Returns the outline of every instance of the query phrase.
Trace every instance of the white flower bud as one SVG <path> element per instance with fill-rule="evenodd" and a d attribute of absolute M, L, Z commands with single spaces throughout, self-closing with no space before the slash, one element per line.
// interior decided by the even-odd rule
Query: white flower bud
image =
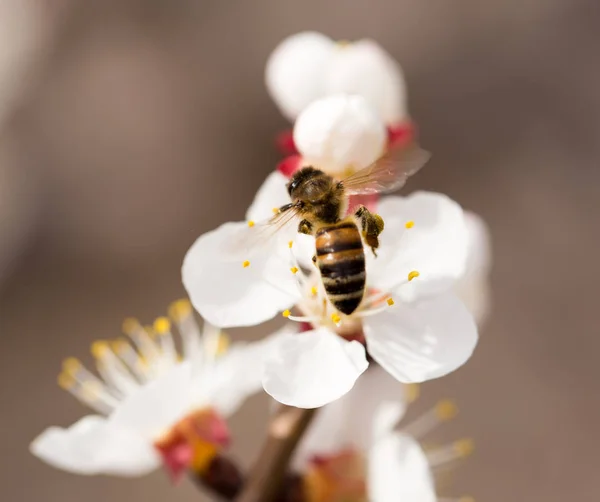
<path fill-rule="evenodd" d="M 294 141 L 298 150 L 307 163 L 311 163 L 332 173 L 340 174 L 349 169 L 359 169 L 373 162 L 383 154 L 387 139 L 385 125 L 365 99 L 360 96 L 342 94 L 323 98 L 314 102 L 299 115 L 294 128 Z"/>
<path fill-rule="evenodd" d="M 362 40 L 355 43 L 338 46 L 325 74 L 326 95 L 344 93 L 361 95 L 374 107 L 386 124 L 394 124 L 405 118 L 407 114 L 405 81 L 398 63 L 374 41 L 368 40 Z"/>
<path fill-rule="evenodd" d="M 314 32 L 304 32 L 292 36 L 284 40 L 269 57 L 266 68 L 266 84 L 269 92 L 282 113 L 292 121 L 309 104 L 323 95 L 324 74 L 335 50 L 335 43 L 324 35 Z"/>

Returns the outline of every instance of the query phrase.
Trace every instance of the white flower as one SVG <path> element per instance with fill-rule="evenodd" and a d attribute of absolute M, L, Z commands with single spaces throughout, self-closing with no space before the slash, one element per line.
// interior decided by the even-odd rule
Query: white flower
<path fill-rule="evenodd" d="M 485 321 L 490 311 L 491 295 L 489 280 L 489 276 L 491 265 L 491 251 L 489 231 L 481 217 L 471 212 L 465 212 L 465 217 L 469 238 L 469 251 L 466 272 L 456 285 L 455 291 L 472 313 L 480 327 Z"/>
<path fill-rule="evenodd" d="M 344 173 L 365 167 L 379 158 L 385 151 L 387 140 L 387 133 L 384 124 L 366 100 L 358 95 L 339 94 L 316 100 L 299 115 L 294 127 L 294 142 L 306 165 L 315 165 L 329 173 Z"/>
<path fill-rule="evenodd" d="M 95 342 L 91 347 L 101 379 L 89 371 L 75 358 L 66 359 L 58 383 L 97 413 L 83 418 L 68 428 L 49 427 L 30 444 L 32 453 L 55 467 L 79 474 L 109 474 L 123 476 L 136 476 L 148 473 L 163 463 L 175 479 L 188 468 L 202 474 L 219 450 L 228 444 L 229 434 L 225 418 L 232 414 L 249 395 L 259 390 L 262 358 L 272 339 L 268 338 L 260 342 L 236 345 L 228 350 L 225 336 L 206 322 L 201 335 L 193 316 L 191 306 L 186 299 L 172 304 L 171 315 L 176 320 L 182 340 L 183 359 L 176 350 L 169 319 L 157 318 L 153 328 L 145 328 L 133 319 L 125 321 L 124 328 L 134 345 L 125 340 Z"/>
<path fill-rule="evenodd" d="M 446 196 L 421 191 L 408 197 L 388 197 L 381 201 L 378 212 L 386 222 L 376 259 L 367 251 L 367 293 L 359 309 L 348 317 L 335 311 L 326 298 L 319 276 L 310 260 L 314 252 L 314 238 L 298 234 L 292 226 L 278 238 L 264 238 L 264 245 L 251 247 L 233 246 L 240 235 L 256 233 L 257 240 L 263 240 L 260 226 L 252 223 L 265 219 L 273 206 L 277 207 L 289 200 L 285 187 L 285 176 L 275 171 L 269 176 L 247 214 L 249 222 L 229 223 L 199 238 L 186 255 L 182 271 L 184 284 L 195 307 L 209 322 L 224 326 L 244 326 L 266 321 L 281 311 L 291 319 L 310 323 L 314 329 L 298 334 L 290 332 L 281 336 L 266 361 L 263 382 L 266 392 L 282 403 L 304 408 L 318 407 L 337 399 L 349 391 L 368 364 L 361 342 L 365 342 L 370 355 L 399 381 L 409 383 L 440 377 L 460 367 L 470 356 L 477 342 L 477 330 L 471 315 L 461 302 L 448 291 L 465 272 L 468 249 L 468 236 L 462 208 Z M 295 316 L 288 311 L 295 305 L 303 315 Z M 307 275 L 303 273 L 302 266 L 311 270 Z"/>
<path fill-rule="evenodd" d="M 303 438 L 293 458 L 293 470 L 301 476 L 307 499 L 313 502 L 332 502 L 336 500 L 380 502 L 433 502 L 437 500 L 431 467 L 468 455 L 472 449 L 472 442 L 465 438 L 450 445 L 426 453 L 417 441 L 438 425 L 454 417 L 458 411 L 452 401 L 442 400 L 431 410 L 403 428 L 398 428 L 409 401 L 415 398 L 414 388 L 401 385 L 376 366 L 367 371 L 352 391 L 341 399 L 321 409 Z"/>
<path fill-rule="evenodd" d="M 291 120 L 295 119 L 306 107 L 319 98 L 339 93 L 357 94 L 366 99 L 387 125 L 395 124 L 407 117 L 405 81 L 400 67 L 396 61 L 374 41 L 366 39 L 352 43 L 344 42 L 336 43 L 324 35 L 314 32 L 304 32 L 286 38 L 272 53 L 267 63 L 265 78 L 268 90 L 283 114 Z"/>

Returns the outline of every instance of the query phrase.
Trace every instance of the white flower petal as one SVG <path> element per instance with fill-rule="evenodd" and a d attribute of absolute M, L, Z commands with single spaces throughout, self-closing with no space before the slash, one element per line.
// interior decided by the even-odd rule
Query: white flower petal
<path fill-rule="evenodd" d="M 242 245 L 246 236 L 250 239 L 259 234 L 249 234 L 262 231 L 256 227 L 249 228 L 245 222 L 227 223 L 216 229 L 203 235 L 194 243 L 185 256 L 182 269 L 182 279 L 192 303 L 205 320 L 216 326 L 223 327 L 246 326 L 255 325 L 270 319 L 295 303 L 299 295 L 295 280 L 290 270 L 290 258 L 287 242 L 282 242 L 277 238 L 268 240 L 263 246 L 260 242 L 250 242 L 249 248 Z M 242 266 L 247 259 L 249 266 Z M 238 243 L 238 250 L 232 249 Z"/>
<path fill-rule="evenodd" d="M 294 127 L 294 139 L 297 149 L 308 163 L 313 163 L 331 173 L 342 173 L 347 167 L 360 168 L 365 167 L 381 156 L 386 145 L 387 135 L 385 125 L 365 99 L 359 96 L 342 94 L 319 99 L 307 107 L 299 116 Z"/>
<path fill-rule="evenodd" d="M 297 334 L 289 334 L 282 336 L 266 361 L 263 379 L 263 386 L 266 392 L 278 401 L 284 404 L 301 408 L 316 408 L 338 399 L 350 390 L 359 376 L 363 373 L 368 366 L 363 346 L 357 341 L 349 342 L 325 328 Z"/>
<path fill-rule="evenodd" d="M 465 272 L 468 250 L 468 236 L 462 207 L 445 195 L 428 192 L 417 192 L 407 197 L 386 197 L 381 200 L 378 210 L 386 225 L 380 239 L 380 246 L 377 259 L 367 252 L 367 268 L 369 285 L 378 289 L 390 291 L 400 282 L 406 282 L 409 272 L 417 270 L 420 276 L 393 293 L 407 301 L 444 291 L 450 288 Z M 414 221 L 414 226 L 407 230 L 404 225 L 409 221 Z"/>
<path fill-rule="evenodd" d="M 425 455 L 418 443 L 412 437 L 399 433 L 392 433 L 378 441 L 369 451 L 368 462 L 368 490 L 370 502 L 436 502 L 436 497 L 434 484 L 429 465 Z"/>
<path fill-rule="evenodd" d="M 373 441 L 374 434 L 381 435 L 390 431 L 401 419 L 406 409 L 405 396 L 405 387 L 378 365 L 370 365 L 357 381 L 351 391 L 337 400 L 321 408 L 303 438 L 294 455 L 293 463 L 296 468 L 301 469 L 305 466 L 310 458 L 316 454 L 323 455 L 336 453 L 350 446 L 360 451 L 367 451 Z M 381 410 L 376 415 L 373 410 Z"/>
<path fill-rule="evenodd" d="M 406 103 L 406 86 L 400 67 L 396 61 L 373 40 L 361 40 L 354 43 L 338 46 L 324 74 L 326 91 L 327 95 L 343 93 L 360 95 L 368 101 L 377 111 L 386 124 L 395 124 L 406 118 L 407 114 Z"/>
<path fill-rule="evenodd" d="M 48 428 L 32 442 L 30 449 L 33 454 L 55 467 L 78 474 L 105 474 L 125 476 L 137 476 L 149 473 L 160 465 L 160 457 L 149 441 L 132 431 L 111 426 L 104 417 L 92 415 L 85 417 L 66 429 L 55 427 Z"/>
<path fill-rule="evenodd" d="M 267 62 L 265 78 L 268 90 L 277 105 L 285 116 L 293 121 L 300 112 L 313 101 L 323 96 L 323 75 L 326 71 L 335 50 L 335 43 L 325 36 L 315 32 L 303 32 L 289 37 L 279 44 Z"/>
<path fill-rule="evenodd" d="M 470 313 L 458 298 L 450 294 L 444 294 L 409 304 L 399 302 L 383 312 L 364 319 L 364 329 L 369 354 L 391 374 L 400 381 L 406 383 L 420 382 L 443 376 L 455 370 L 467 361 L 475 348 L 478 337 L 476 325 Z"/>
<path fill-rule="evenodd" d="M 192 377 L 191 366 L 188 361 L 175 366 L 164 374 L 146 384 L 140 389 L 126 398 L 114 411 L 108 419 L 111 425 L 132 429 L 151 440 L 163 433 L 165 429 L 181 418 L 190 409 L 192 396 L 191 389 Z"/>
<path fill-rule="evenodd" d="M 484 322 L 490 310 L 490 298 L 491 294 L 489 280 L 489 274 L 491 263 L 491 255 L 489 231 L 484 221 L 478 216 L 469 212 L 465 212 L 465 219 L 468 233 L 469 249 L 466 272 L 456 285 L 455 292 L 461 299 L 472 313 L 480 326 Z"/>
<path fill-rule="evenodd" d="M 278 208 L 283 205 L 290 202 L 290 197 L 286 188 L 289 181 L 287 177 L 278 171 L 275 171 L 268 175 L 256 194 L 254 199 L 246 214 L 246 219 L 258 222 L 267 220 L 273 216 L 273 209 Z"/>
<path fill-rule="evenodd" d="M 195 394 L 194 402 L 198 407 L 207 404 L 213 407 L 224 417 L 232 415 L 243 403 L 246 398 L 262 389 L 262 379 L 264 362 L 274 348 L 280 337 L 286 334 L 298 332 L 298 325 L 294 323 L 289 323 L 275 333 L 259 341 L 250 343 L 237 343 L 228 351 L 217 359 L 209 371 L 203 375 L 193 387 Z"/>

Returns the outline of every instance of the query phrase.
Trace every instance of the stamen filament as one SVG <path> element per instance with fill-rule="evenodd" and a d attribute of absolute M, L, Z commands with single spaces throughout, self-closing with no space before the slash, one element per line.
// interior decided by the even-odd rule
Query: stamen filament
<path fill-rule="evenodd" d="M 402 428 L 403 432 L 417 438 L 421 438 L 433 430 L 441 423 L 450 420 L 455 417 L 458 412 L 458 409 L 454 402 L 450 400 L 442 400 L 433 408 L 406 426 Z"/>

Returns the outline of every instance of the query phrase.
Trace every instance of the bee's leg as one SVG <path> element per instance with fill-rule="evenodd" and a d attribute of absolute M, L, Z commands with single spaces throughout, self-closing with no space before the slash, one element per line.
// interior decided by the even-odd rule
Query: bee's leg
<path fill-rule="evenodd" d="M 360 206 L 355 212 L 355 217 L 359 220 L 363 237 L 365 241 L 371 248 L 375 256 L 377 256 L 376 250 L 379 246 L 379 240 L 378 238 L 384 228 L 384 221 L 378 214 L 372 213 L 364 206 Z"/>
<path fill-rule="evenodd" d="M 299 223 L 298 228 L 298 232 L 303 234 L 312 235 L 313 231 L 313 226 L 311 222 L 305 219 L 304 219 Z"/>

